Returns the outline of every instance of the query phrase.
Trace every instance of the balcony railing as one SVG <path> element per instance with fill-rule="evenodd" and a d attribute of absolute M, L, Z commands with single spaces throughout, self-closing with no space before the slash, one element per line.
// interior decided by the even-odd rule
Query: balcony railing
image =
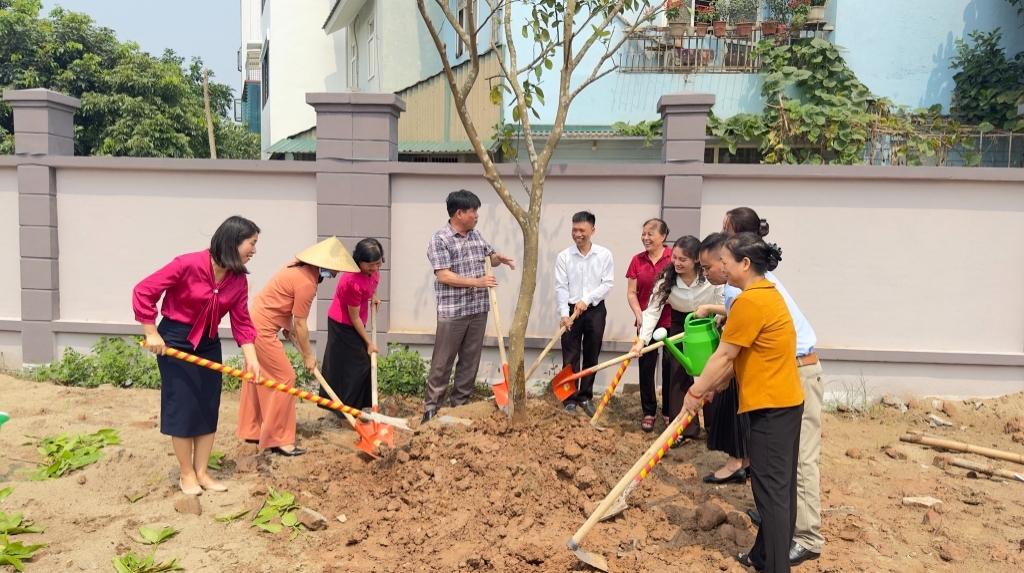
<path fill-rule="evenodd" d="M 249 50 L 246 52 L 245 71 L 245 82 L 261 82 L 260 54 L 260 50 Z"/>
<path fill-rule="evenodd" d="M 756 27 L 747 35 L 738 35 L 731 26 L 723 37 L 716 37 L 709 29 L 706 35 L 697 35 L 692 28 L 679 34 L 667 28 L 651 27 L 633 33 L 623 46 L 618 69 L 626 73 L 757 73 L 761 67 L 755 52 L 756 47 L 763 37 L 760 29 Z M 785 35 L 770 36 L 777 42 L 788 42 L 791 36 Z M 801 32 L 799 37 L 816 35 L 817 29 L 809 29 Z"/>

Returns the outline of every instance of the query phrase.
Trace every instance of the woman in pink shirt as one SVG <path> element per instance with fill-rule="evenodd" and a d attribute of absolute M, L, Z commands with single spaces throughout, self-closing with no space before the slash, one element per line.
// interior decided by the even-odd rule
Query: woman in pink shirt
<path fill-rule="evenodd" d="M 367 238 L 360 241 L 353 251 L 353 258 L 360 272 L 344 272 L 338 282 L 334 298 L 328 312 L 328 337 L 324 355 L 323 376 L 344 404 L 358 409 L 371 407 L 371 365 L 370 356 L 378 351 L 366 329 L 370 303 L 377 309 L 381 302 L 375 295 L 379 280 L 379 270 L 384 262 L 382 245 L 376 239 Z M 320 396 L 328 398 L 325 391 L 321 389 Z"/>
<path fill-rule="evenodd" d="M 248 309 L 247 263 L 256 252 L 256 244 L 260 230 L 252 221 L 234 215 L 224 221 L 214 234 L 209 249 L 179 256 L 138 284 L 133 291 L 133 304 L 136 320 L 143 325 L 148 349 L 156 354 L 161 377 L 161 433 L 171 436 L 173 449 L 180 466 L 179 486 L 184 494 L 199 495 L 203 490 L 224 491 L 228 489 L 208 475 L 207 467 L 218 422 L 222 377 L 220 373 L 163 355 L 166 348 L 178 349 L 212 361 L 223 362 L 217 327 L 225 314 L 230 314 L 232 332 L 245 357 L 245 371 L 259 377 L 260 371 L 254 345 L 256 334 Z M 157 303 L 162 296 L 160 325 L 156 327 Z"/>

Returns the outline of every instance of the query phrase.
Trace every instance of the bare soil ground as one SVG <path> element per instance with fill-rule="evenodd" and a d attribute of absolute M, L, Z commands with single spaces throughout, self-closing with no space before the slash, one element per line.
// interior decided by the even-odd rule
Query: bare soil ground
<path fill-rule="evenodd" d="M 177 557 L 188 572 L 494 571 L 553 572 L 589 570 L 564 545 L 586 518 L 584 507 L 602 499 L 657 435 L 640 432 L 638 396 L 615 397 L 602 420 L 609 430 L 597 433 L 583 417 L 571 417 L 542 399 L 531 401 L 525 423 L 514 428 L 488 401 L 440 412 L 472 420 L 471 426 L 431 423 L 414 433 L 397 432 L 396 449 L 373 461 L 350 448 L 357 436 L 324 411 L 302 401 L 298 407 L 300 443 L 310 453 L 293 459 L 260 452 L 234 438 L 238 394 L 225 394 L 215 449 L 227 453 L 224 470 L 214 473 L 230 487 L 228 493 L 203 493 L 201 516 L 178 513 L 177 471 L 168 440 L 157 431 L 159 392 L 104 386 L 90 391 L 0 377 L 0 407 L 13 416 L 0 432 L 0 488 L 15 486 L 0 512 L 21 512 L 47 531 L 17 536 L 22 542 L 47 543 L 25 571 L 112 571 L 111 558 L 130 549 L 144 555 L 150 549 L 137 541 L 139 525 L 173 526 L 182 532 L 157 548 L 158 561 Z M 861 414 L 825 414 L 821 462 L 824 551 L 820 559 L 798 566 L 798 572 L 1024 572 L 1024 483 L 968 476 L 967 470 L 935 468 L 936 451 L 897 439 L 909 429 L 988 447 L 1024 453 L 1024 394 L 974 402 L 917 400 L 906 413 L 880 406 Z M 755 532 L 743 512 L 753 506 L 749 485 L 708 486 L 699 480 L 725 460 L 698 440 L 673 450 L 629 498 L 630 510 L 598 525 L 583 541 L 583 548 L 606 555 L 613 572 L 708 571 L 744 572 L 731 556 L 746 549 Z M 53 481 L 31 482 L 23 471 L 41 458 L 26 437 L 93 431 L 116 427 L 123 442 L 97 463 Z M 213 518 L 260 506 L 267 486 L 295 494 L 299 503 L 328 517 L 327 527 L 289 540 L 286 532 L 271 535 L 251 526 L 252 515 L 226 524 Z M 905 496 L 931 496 L 944 502 L 937 513 L 902 504 Z M 393 400 L 385 408 L 418 424 L 417 403 Z M 962 453 L 955 455 L 1024 473 L 1021 466 Z M 929 413 L 953 421 L 952 427 L 929 427 Z M 702 517 L 712 528 L 701 531 L 694 510 Z M 146 496 L 132 504 L 127 497 Z"/>

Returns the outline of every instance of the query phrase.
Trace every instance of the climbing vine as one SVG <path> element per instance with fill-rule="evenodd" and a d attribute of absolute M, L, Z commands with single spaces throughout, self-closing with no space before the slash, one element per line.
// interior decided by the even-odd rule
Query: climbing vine
<path fill-rule="evenodd" d="M 973 123 L 989 123 L 1010 130 L 1016 130 L 1022 127 L 1017 115 L 1017 106 L 1024 94 L 1024 53 L 1019 53 L 1012 59 L 1008 57 L 1005 49 L 1001 47 L 1002 32 L 997 28 L 990 32 L 973 31 L 969 35 L 970 43 L 959 38 L 956 42 L 957 54 L 950 63 L 950 68 L 958 71 L 954 76 L 955 85 L 951 110 L 954 116 Z"/>
<path fill-rule="evenodd" d="M 757 143 L 764 163 L 781 164 L 857 164 L 864 163 L 898 165 L 946 164 L 955 149 L 965 165 L 978 165 L 982 154 L 974 150 L 977 144 L 975 136 L 992 130 L 994 126 L 968 127 L 955 118 L 943 116 L 941 105 L 913 111 L 873 95 L 846 64 L 838 47 L 822 39 L 814 38 L 781 45 L 764 39 L 755 50 L 762 66 L 760 74 L 764 79 L 762 94 L 766 101 L 763 114 L 741 114 L 725 119 L 709 114 L 708 132 L 721 140 L 734 155 L 740 143 Z"/>

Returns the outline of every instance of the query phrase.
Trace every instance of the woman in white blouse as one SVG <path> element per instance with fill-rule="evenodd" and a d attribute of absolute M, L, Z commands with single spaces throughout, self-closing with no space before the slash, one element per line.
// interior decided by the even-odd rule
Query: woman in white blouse
<path fill-rule="evenodd" d="M 683 332 L 686 317 L 700 306 L 709 304 L 724 305 L 723 287 L 710 284 L 702 274 L 699 262 L 700 241 L 694 236 L 684 236 L 673 243 L 671 264 L 665 267 L 655 284 L 649 303 L 643 313 L 640 333 L 632 351 L 638 352 L 649 343 L 665 305 L 670 305 L 672 318 L 670 336 Z M 666 425 L 680 413 L 686 392 L 695 381 L 677 361 L 672 360 L 671 381 L 668 396 L 663 396 L 663 400 L 668 404 L 669 419 L 665 420 Z M 700 423 L 691 423 L 684 432 L 684 438 L 697 438 L 700 433 Z M 705 426 L 707 426 L 707 415 L 705 410 Z"/>

